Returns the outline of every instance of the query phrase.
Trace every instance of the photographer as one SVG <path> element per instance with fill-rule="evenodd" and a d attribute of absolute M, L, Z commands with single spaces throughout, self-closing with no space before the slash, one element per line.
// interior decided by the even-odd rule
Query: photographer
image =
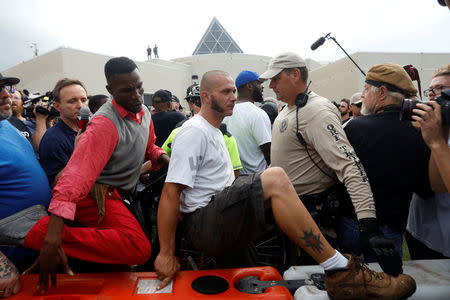
<path fill-rule="evenodd" d="M 31 134 L 32 139 L 32 143 L 37 153 L 39 152 L 39 147 L 41 140 L 47 129 L 53 126 L 54 121 L 59 114 L 51 105 L 51 100 L 52 96 L 51 92 L 48 92 L 44 95 L 35 95 L 30 93 L 26 90 L 23 90 L 24 97 L 23 98 L 23 104 L 24 112 L 23 114 L 25 117 L 24 123 L 27 127 Z"/>
<path fill-rule="evenodd" d="M 450 257 L 450 192 L 450 167 L 449 126 L 442 123 L 442 107 L 436 101 L 447 106 L 447 110 L 444 114 L 448 119 L 448 103 L 443 98 L 450 99 L 450 64 L 436 71 L 431 81 L 429 88 L 424 93 L 431 101 L 426 104 L 418 103 L 417 108 L 413 110 L 412 118 L 419 123 L 423 139 L 430 148 L 431 152 L 429 167 L 431 186 L 436 193 L 433 197 L 423 198 L 414 194 L 410 204 L 406 237 L 410 253 L 412 259 L 440 259 Z M 442 92 L 447 89 L 446 94 Z"/>
<path fill-rule="evenodd" d="M 450 64 L 449 64 L 437 70 L 433 77 L 429 88 L 424 92 L 430 101 L 429 103 L 432 107 L 422 104 L 416 105 L 420 108 L 413 111 L 416 115 L 411 118 L 419 122 L 423 138 L 432 151 L 429 168 L 430 170 L 430 179 L 433 190 L 440 192 L 450 192 L 450 151 L 448 148 L 448 142 L 450 125 L 442 126 L 442 115 L 441 106 L 434 101 L 437 97 L 441 97 L 441 91 L 450 89 Z"/>

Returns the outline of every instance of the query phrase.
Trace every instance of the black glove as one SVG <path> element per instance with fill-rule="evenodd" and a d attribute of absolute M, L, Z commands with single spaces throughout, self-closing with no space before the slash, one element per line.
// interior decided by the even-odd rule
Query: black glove
<path fill-rule="evenodd" d="M 402 266 L 402 260 L 398 252 L 396 251 L 394 241 L 386 238 L 384 236 L 379 229 L 376 218 L 364 218 L 359 220 L 360 234 L 360 238 L 359 242 L 362 251 L 367 252 L 374 255 L 383 271 L 388 274 L 394 276 L 403 273 Z"/>

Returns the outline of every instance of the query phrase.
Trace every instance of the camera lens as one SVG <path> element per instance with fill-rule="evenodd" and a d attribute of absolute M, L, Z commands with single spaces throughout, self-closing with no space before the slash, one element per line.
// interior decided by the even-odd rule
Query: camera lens
<path fill-rule="evenodd" d="M 414 121 L 412 118 L 413 114 L 414 116 L 413 110 L 417 108 L 417 104 L 419 103 L 424 104 L 430 106 L 427 102 L 415 100 L 405 99 L 403 102 L 402 108 L 400 112 L 400 120 L 403 121 Z"/>
<path fill-rule="evenodd" d="M 420 101 L 415 100 L 405 99 L 403 102 L 402 108 L 400 112 L 400 120 L 403 121 L 410 121 L 414 120 L 412 118 L 413 113 L 412 110 L 416 108 L 418 102 Z"/>

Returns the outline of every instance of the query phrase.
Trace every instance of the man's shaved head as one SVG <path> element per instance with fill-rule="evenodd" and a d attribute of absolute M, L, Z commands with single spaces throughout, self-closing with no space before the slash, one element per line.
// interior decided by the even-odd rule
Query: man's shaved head
<path fill-rule="evenodd" d="M 220 70 L 213 70 L 205 73 L 202 77 L 200 85 L 200 92 L 205 91 L 211 91 L 212 89 L 215 85 L 216 80 L 218 76 L 223 76 L 230 77 L 230 76 L 227 72 Z"/>

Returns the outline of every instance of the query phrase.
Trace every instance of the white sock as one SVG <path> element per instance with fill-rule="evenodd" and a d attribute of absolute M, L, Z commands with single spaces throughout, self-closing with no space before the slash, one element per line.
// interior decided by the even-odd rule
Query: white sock
<path fill-rule="evenodd" d="M 344 268 L 346 267 L 348 263 L 348 259 L 343 256 L 339 251 L 335 250 L 336 251 L 335 255 L 325 261 L 319 264 L 325 269 L 323 270 L 328 270 L 340 268 Z"/>

